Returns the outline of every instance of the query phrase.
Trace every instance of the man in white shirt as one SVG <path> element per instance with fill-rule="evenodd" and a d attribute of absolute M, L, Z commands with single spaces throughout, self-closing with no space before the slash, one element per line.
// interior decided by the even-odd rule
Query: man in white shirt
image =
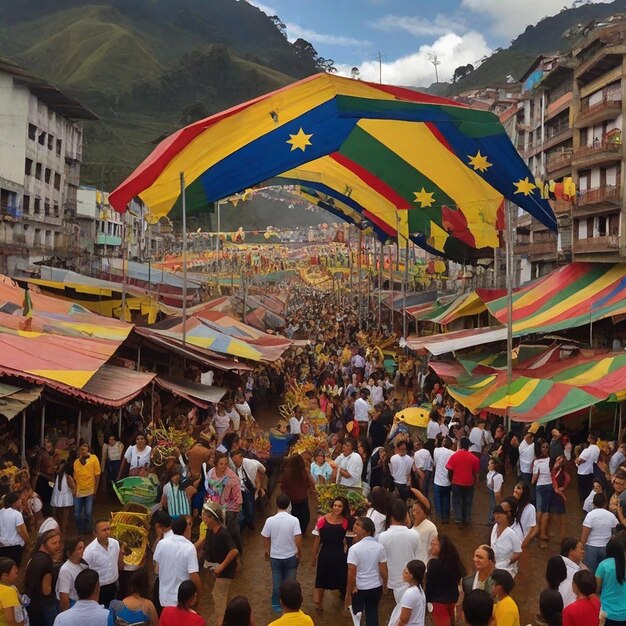
<path fill-rule="evenodd" d="M 577 600 L 576 595 L 572 588 L 572 582 L 574 574 L 581 569 L 582 561 L 585 555 L 584 548 L 584 544 L 576 538 L 570 537 L 566 537 L 561 544 L 561 549 L 560 553 L 566 567 L 566 579 L 561 582 L 558 589 L 563 599 L 564 608 Z"/>
<path fill-rule="evenodd" d="M 182 516 L 172 522 L 172 536 L 165 536 L 157 545 L 153 557 L 159 577 L 159 601 L 162 607 L 173 607 L 177 605 L 178 588 L 183 581 L 192 579 L 200 594 L 201 584 L 197 552 L 196 548 L 189 538 L 191 530 L 186 517 Z"/>
<path fill-rule="evenodd" d="M 117 540 L 111 537 L 111 529 L 109 520 L 102 519 L 95 522 L 94 533 L 95 539 L 85 548 L 83 558 L 90 568 L 98 572 L 100 587 L 100 603 L 108 608 L 111 601 L 116 598 L 118 587 L 119 571 L 123 566 L 123 553 Z"/>
<path fill-rule="evenodd" d="M 421 544 L 419 532 L 407 527 L 407 506 L 401 499 L 396 499 L 392 506 L 390 527 L 379 535 L 378 540 L 385 550 L 387 557 L 388 579 L 388 588 L 393 590 L 396 603 L 400 601 L 402 595 L 409 585 L 403 579 L 403 571 L 407 562 L 419 558 Z"/>
<path fill-rule="evenodd" d="M 224 402 L 224 406 L 225 414 L 233 424 L 233 429 L 238 433 L 240 429 L 241 416 L 235 407 L 233 401 L 229 399 Z"/>
<path fill-rule="evenodd" d="M 448 437 L 444 437 L 442 447 L 436 447 L 433 453 L 435 470 L 434 473 L 434 500 L 436 513 L 443 524 L 448 524 L 450 519 L 451 483 L 446 466 L 454 452 L 451 448 L 452 444 L 452 439 Z"/>
<path fill-rule="evenodd" d="M 298 566 L 301 557 L 302 537 L 299 520 L 288 512 L 291 502 L 285 494 L 281 494 L 276 498 L 277 514 L 268 517 L 261 532 L 264 542 L 265 559 L 270 561 L 272 576 L 272 610 L 277 613 L 281 613 L 279 590 L 281 583 L 286 580 L 295 580 Z"/>
<path fill-rule="evenodd" d="M 101 606 L 99 578 L 98 573 L 92 569 L 86 569 L 77 574 L 74 584 L 78 596 L 78 600 L 70 609 L 58 614 L 54 621 L 54 626 L 107 626 L 109 618 L 109 611 Z"/>
<path fill-rule="evenodd" d="M 407 498 L 411 495 L 409 488 L 411 471 L 413 467 L 413 458 L 407 454 L 407 445 L 406 441 L 399 441 L 395 447 L 396 452 L 391 458 L 389 462 L 389 469 L 400 498 L 406 502 Z"/>
<path fill-rule="evenodd" d="M 484 444 L 484 433 L 485 423 L 477 417 L 476 422 L 474 426 L 470 431 L 469 438 L 471 443 L 469 451 L 473 453 L 480 459 L 480 458 Z"/>
<path fill-rule="evenodd" d="M 519 445 L 519 480 L 524 481 L 531 485 L 532 479 L 532 466 L 535 458 L 534 441 L 536 429 L 533 424 L 527 432 Z"/>
<path fill-rule="evenodd" d="M 351 363 L 352 373 L 357 375 L 357 380 L 359 383 L 363 381 L 363 377 L 366 363 L 364 358 L 357 352 L 351 357 Z"/>
<path fill-rule="evenodd" d="M 370 414 L 371 407 L 367 399 L 369 395 L 369 390 L 362 388 L 359 393 L 359 396 L 356 400 L 354 406 L 354 418 L 358 423 L 359 421 L 360 433 L 366 437 L 370 418 L 369 412 Z"/>
<path fill-rule="evenodd" d="M 578 489 L 580 502 L 583 503 L 593 487 L 594 466 L 598 460 L 600 452 L 599 448 L 596 444 L 598 438 L 595 433 L 589 433 L 587 438 L 588 446 L 583 450 L 575 461 L 577 467 Z"/>
<path fill-rule="evenodd" d="M 240 515 L 240 525 L 241 531 L 246 526 L 252 530 L 255 528 L 254 517 L 254 507 L 257 497 L 265 495 L 261 485 L 261 480 L 266 471 L 265 467 L 258 460 L 245 458 L 243 449 L 238 449 L 231 452 L 231 460 L 235 466 L 235 470 L 240 480 L 240 484 L 243 500 Z"/>
<path fill-rule="evenodd" d="M 301 429 L 304 419 L 302 410 L 300 406 L 296 406 L 294 409 L 294 413 L 289 420 L 289 430 L 291 435 L 297 434 L 301 434 Z"/>
<path fill-rule="evenodd" d="M 434 467 L 433 458 L 430 452 L 422 443 L 419 439 L 415 443 L 415 451 L 413 455 L 413 462 L 420 479 L 419 487 L 421 492 L 428 498 L 428 495 Z"/>
<path fill-rule="evenodd" d="M 372 403 L 375 406 L 380 403 L 384 401 L 384 395 L 383 382 L 380 378 L 370 387 L 370 391 Z"/>
<path fill-rule="evenodd" d="M 363 469 L 363 461 L 361 457 L 355 449 L 357 444 L 355 439 L 351 437 L 347 437 L 342 446 L 342 454 L 338 456 L 335 462 L 337 469 L 334 481 L 341 485 L 357 487 L 361 485 L 361 477 Z"/>
<path fill-rule="evenodd" d="M 412 507 L 413 523 L 413 530 L 417 532 L 420 538 L 420 546 L 417 558 L 426 564 L 431 557 L 431 551 L 432 541 L 438 537 L 438 531 L 436 525 L 428 518 L 430 511 L 430 503 L 426 497 L 418 492 L 414 492 L 416 500 Z"/>

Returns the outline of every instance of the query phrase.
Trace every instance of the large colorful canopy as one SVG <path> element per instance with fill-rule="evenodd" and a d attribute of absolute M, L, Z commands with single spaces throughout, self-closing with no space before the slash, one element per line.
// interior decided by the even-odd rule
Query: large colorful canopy
<path fill-rule="evenodd" d="M 530 173 L 494 113 L 474 110 L 459 103 L 407 89 L 358 81 L 327 74 L 318 74 L 183 128 L 160 143 L 146 159 L 109 197 L 112 206 L 123 213 L 132 198 L 139 195 L 156 217 L 168 214 L 179 201 L 181 172 L 185 175 L 188 204 L 190 211 L 276 177 L 321 192 L 362 214 L 389 237 L 406 236 L 430 251 L 456 258 L 469 258 L 481 250 L 499 246 L 503 219 L 503 199 L 509 199 L 555 231 L 557 222 L 547 201 L 542 199 Z"/>

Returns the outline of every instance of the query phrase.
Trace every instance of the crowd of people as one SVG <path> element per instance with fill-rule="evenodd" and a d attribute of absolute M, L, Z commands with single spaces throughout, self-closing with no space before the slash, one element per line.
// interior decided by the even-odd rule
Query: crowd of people
<path fill-rule="evenodd" d="M 111 432 L 98 455 L 82 440 L 70 458 L 61 459 L 53 441 L 47 440 L 31 470 L 31 480 L 5 490 L 0 519 L 0 625 L 134 624 L 248 626 L 263 601 L 275 612 L 277 626 L 307 624 L 346 611 L 355 623 L 422 626 L 428 619 L 437 626 L 451 626 L 463 618 L 471 626 L 520 626 L 520 612 L 512 594 L 519 573 L 530 567 L 529 550 L 545 554 L 545 571 L 531 573 L 547 581 L 539 598 L 524 598 L 537 606 L 537 619 L 550 626 L 626 625 L 626 445 L 620 432 L 614 442 L 603 441 L 592 431 L 584 438 L 557 425 L 507 425 L 500 417 L 483 412 L 475 416 L 448 395 L 445 384 L 426 364 L 390 371 L 377 344 L 390 338 L 385 328 L 369 335 L 360 332 L 357 315 L 338 307 L 333 297 L 304 287 L 293 291 L 287 317 L 294 336 L 309 340 L 308 345 L 292 348 L 277 365 L 260 367 L 224 400 L 208 410 L 193 409 L 170 423 L 196 440 L 184 452 L 174 447 L 160 469 L 159 495 L 151 517 L 150 545 L 143 563 L 130 567 L 124 560 L 131 548 L 112 536 L 110 488 L 123 476 L 146 476 L 153 471 L 156 446 L 148 424 L 137 423 L 137 432 L 127 446 Z M 232 586 L 246 563 L 246 546 L 260 535 L 272 582 L 266 598 L 233 595 Z M 394 418 L 411 405 L 428 407 L 428 426 L 414 430 Z M 490 540 L 477 546 L 459 545 L 460 531 L 483 525 Z M 300 583 L 306 561 L 315 569 L 312 598 L 306 598 Z M 275 416 L 266 442 L 253 415 Z M 213 611 L 205 616 L 196 611 L 198 598 L 211 594 Z M 317 499 L 318 488 L 339 485 L 325 507 Z M 388 588 L 395 604 L 388 616 L 381 616 L 381 599 Z M 476 493 L 490 505 L 477 511 Z M 580 532 L 572 536 L 568 519 L 580 525 Z M 311 600 L 313 619 L 300 608 Z"/>

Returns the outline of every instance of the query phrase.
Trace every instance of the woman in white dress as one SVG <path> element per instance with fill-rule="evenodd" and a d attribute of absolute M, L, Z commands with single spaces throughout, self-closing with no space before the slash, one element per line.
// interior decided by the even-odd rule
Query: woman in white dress
<path fill-rule="evenodd" d="M 496 568 L 508 570 L 514 578 L 518 571 L 518 566 L 517 562 L 521 556 L 522 550 L 521 541 L 517 534 L 510 526 L 510 503 L 505 501 L 496 506 L 493 513 L 495 522 L 491 535 L 491 547 L 494 551 Z"/>
<path fill-rule="evenodd" d="M 149 468 L 152 448 L 147 443 L 146 436 L 142 433 L 136 434 L 135 445 L 129 446 L 124 455 L 118 477 L 118 481 L 124 474 L 125 469 L 128 465 L 129 470 L 128 476 L 147 476 Z"/>
<path fill-rule="evenodd" d="M 74 500 L 74 494 L 76 490 L 76 485 L 74 479 L 66 471 L 67 461 L 62 459 L 59 463 L 58 470 L 55 476 L 53 489 L 51 499 L 51 504 L 54 510 L 62 535 L 65 535 L 67 530 L 69 514 L 73 510 Z"/>

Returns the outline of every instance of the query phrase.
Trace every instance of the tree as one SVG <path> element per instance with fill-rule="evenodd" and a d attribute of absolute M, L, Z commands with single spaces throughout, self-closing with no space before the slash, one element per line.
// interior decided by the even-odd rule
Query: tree
<path fill-rule="evenodd" d="M 293 47 L 297 56 L 302 58 L 314 60 L 318 58 L 318 54 L 313 45 L 309 42 L 301 38 L 297 38 L 292 44 L 292 48 Z"/>
<path fill-rule="evenodd" d="M 435 71 L 436 79 L 436 83 L 439 83 L 438 74 L 438 67 L 441 63 L 436 53 L 431 51 L 427 55 L 427 57 L 430 63 L 433 64 Z"/>
<path fill-rule="evenodd" d="M 197 101 L 184 107 L 178 119 L 179 126 L 186 126 L 209 116 L 210 112 L 206 104 L 200 101 Z"/>
<path fill-rule="evenodd" d="M 283 37 L 287 38 L 286 28 L 286 24 L 276 15 L 272 15 L 274 16 L 269 16 L 269 18 L 274 24 L 279 31 L 283 36 Z"/>
<path fill-rule="evenodd" d="M 337 68 L 335 67 L 335 63 L 333 59 L 328 59 L 318 56 L 316 63 L 319 69 L 325 72 L 330 73 L 337 73 Z"/>
<path fill-rule="evenodd" d="M 466 65 L 457 67 L 454 71 L 452 79 L 453 83 L 455 83 L 460 80 L 466 76 L 474 70 L 474 67 L 471 63 Z"/>

